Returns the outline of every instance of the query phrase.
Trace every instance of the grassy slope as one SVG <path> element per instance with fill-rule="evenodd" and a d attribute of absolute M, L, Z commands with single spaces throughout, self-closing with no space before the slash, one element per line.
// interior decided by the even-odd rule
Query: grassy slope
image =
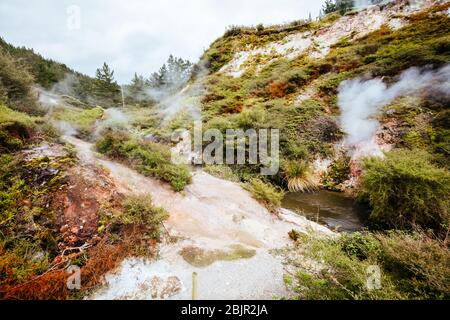
<path fill-rule="evenodd" d="M 210 73 L 207 79 L 207 93 L 203 101 L 203 113 L 206 128 L 217 128 L 223 131 L 227 128 L 281 128 L 282 171 L 271 182 L 286 187 L 292 179 L 307 181 L 308 175 L 303 167 L 318 157 L 334 157 L 333 145 L 343 137 L 337 122 L 339 111 L 336 104 L 337 88 L 342 80 L 366 74 L 383 77 L 388 81 L 409 67 L 430 65 L 436 68 L 450 62 L 450 20 L 447 14 L 434 14 L 446 9 L 449 5 L 443 5 L 409 17 L 409 25 L 394 31 L 385 26 L 358 40 L 343 39 L 322 59 L 312 59 L 302 56 L 292 60 L 274 56 L 264 56 L 254 59 L 246 67 L 246 72 L 238 79 L 217 71 L 230 61 L 234 53 L 245 48 L 256 48 L 271 41 L 280 40 L 294 32 L 317 29 L 336 20 L 336 14 L 319 23 L 304 24 L 293 29 L 276 27 L 264 33 L 251 29 L 232 29 L 223 37 L 215 41 L 202 58 L 209 67 Z M 448 125 L 448 106 L 438 101 L 432 101 L 430 96 L 414 102 L 418 106 L 413 110 L 399 106 L 401 100 L 394 102 L 390 109 L 397 108 L 396 118 L 412 117 L 426 113 L 432 121 L 426 124 L 428 129 L 417 134 L 416 124 L 411 120 L 397 146 L 403 148 L 421 147 L 431 153 L 436 161 L 450 163 Z M 298 105 L 295 101 L 298 95 L 308 86 L 313 86 L 317 91 L 310 99 Z M 257 174 L 258 168 L 248 167 L 235 169 L 243 181 Z M 333 188 L 333 180 L 343 182 L 342 172 L 349 172 L 344 168 L 331 171 L 337 175 L 326 178 L 326 185 Z M 256 67 L 263 61 L 268 61 L 277 58 L 258 72 Z M 339 166 L 345 162 L 339 159 Z"/>
<path fill-rule="evenodd" d="M 449 108 L 448 101 L 440 101 L 429 95 L 411 101 L 410 97 L 398 99 L 386 108 L 395 112 L 385 113 L 380 119 L 383 124 L 392 121 L 399 123 L 397 147 L 400 151 L 389 156 L 388 161 L 374 160 L 365 162 L 366 171 L 360 197 L 374 207 L 372 217 L 380 228 L 430 228 L 429 235 L 394 233 L 367 233 L 344 237 L 340 240 L 298 239 L 294 251 L 324 262 L 317 272 L 297 263 L 295 275 L 286 276 L 286 283 L 303 299 L 448 299 L 450 291 L 444 280 L 448 275 L 449 254 L 447 241 L 450 218 L 448 210 L 450 172 Z M 402 71 L 413 66 L 431 66 L 437 69 L 450 61 L 450 20 L 447 14 L 435 14 L 448 8 L 448 4 L 409 17 L 409 24 L 395 32 L 386 26 L 358 40 L 342 39 L 324 59 L 314 60 L 301 56 L 293 60 L 274 56 L 258 57 L 245 67 L 247 71 L 239 78 L 233 78 L 218 71 L 232 59 L 234 53 L 247 47 L 256 48 L 270 41 L 282 39 L 291 32 L 273 30 L 265 34 L 249 29 L 232 29 L 223 37 L 214 42 L 203 58 L 210 71 L 207 81 L 207 94 L 203 101 L 203 113 L 206 128 L 217 128 L 223 131 L 227 128 L 282 128 L 281 137 L 282 170 L 279 175 L 266 182 L 288 187 L 290 183 L 300 187 L 307 183 L 311 161 L 318 157 L 333 157 L 333 143 L 343 138 L 335 118 L 340 114 L 336 104 L 337 89 L 341 81 L 365 74 L 382 77 L 389 82 Z M 251 181 L 258 176 L 258 168 L 249 166 L 221 169 L 217 166 L 211 166 L 206 169 L 236 181 Z M 340 156 L 332 166 L 329 174 L 322 182 L 331 189 L 349 177 L 349 160 Z M 367 290 L 367 267 L 375 264 L 381 268 L 383 290 Z M 313 86 L 316 94 L 299 105 L 295 104 L 296 97 L 308 86 Z M 257 73 L 257 64 L 278 58 Z M 303 24 L 300 29 L 292 32 L 321 27 L 317 25 Z M 334 21 L 337 16 L 331 16 L 324 24 Z M 270 199 L 269 195 L 264 195 L 263 201 Z M 272 205 L 276 204 L 279 199 L 274 199 Z"/>

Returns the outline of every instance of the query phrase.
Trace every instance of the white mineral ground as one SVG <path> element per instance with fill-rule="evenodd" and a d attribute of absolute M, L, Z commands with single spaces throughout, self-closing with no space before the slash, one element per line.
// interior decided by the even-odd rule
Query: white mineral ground
<path fill-rule="evenodd" d="M 245 73 L 250 61 L 257 56 L 275 57 L 269 60 L 264 64 L 259 63 L 257 70 L 261 70 L 266 65 L 274 61 L 279 57 L 293 59 L 301 55 L 306 54 L 313 59 L 324 58 L 329 52 L 331 47 L 343 39 L 354 40 L 363 37 L 372 32 L 379 29 L 382 25 L 386 24 L 393 30 L 399 29 L 407 24 L 407 19 L 402 18 L 413 12 L 427 8 L 436 3 L 436 1 L 430 0 L 416 1 L 412 6 L 406 1 L 398 1 L 393 5 L 383 9 L 378 6 L 371 6 L 353 15 L 347 15 L 340 18 L 335 22 L 312 32 L 311 31 L 301 32 L 290 35 L 279 41 L 271 42 L 262 47 L 254 48 L 247 48 L 236 53 L 231 61 L 222 67 L 220 71 L 236 78 L 240 77 Z"/>
<path fill-rule="evenodd" d="M 295 230 L 333 236 L 333 232 L 326 228 L 284 209 L 278 219 L 254 199 L 238 184 L 216 178 L 202 171 L 193 171 L 193 181 L 183 193 L 176 193 L 168 186 L 138 173 L 122 164 L 107 160 L 92 151 L 92 145 L 73 137 L 65 137 L 68 142 L 76 147 L 81 163 L 105 167 L 119 186 L 119 191 L 129 194 L 150 194 L 156 206 L 164 207 L 171 215 L 165 225 L 171 235 L 179 237 L 175 243 L 161 243 L 159 258 L 155 260 L 129 258 L 125 260 L 118 269 L 108 274 L 104 286 L 90 296 L 89 299 L 190 299 L 192 288 L 192 272 L 198 272 L 198 299 L 268 299 L 289 295 L 283 280 L 284 271 L 281 257 L 273 253 L 273 249 L 282 248 L 289 244 L 288 231 Z M 180 250 L 194 248 L 208 252 L 234 253 L 236 248 L 252 253 L 246 258 L 223 261 L 213 261 L 208 265 L 201 267 L 191 265 L 180 254 Z"/>

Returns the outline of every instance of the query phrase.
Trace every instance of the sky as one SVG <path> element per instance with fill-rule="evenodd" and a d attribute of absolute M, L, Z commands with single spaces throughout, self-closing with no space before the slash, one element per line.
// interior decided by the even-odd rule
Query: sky
<path fill-rule="evenodd" d="M 106 62 L 115 70 L 115 78 L 120 83 L 128 83 L 136 72 L 147 77 L 164 63 L 170 54 L 195 62 L 216 38 L 220 37 L 229 25 L 242 25 L 273 24 L 287 22 L 308 17 L 310 12 L 313 18 L 318 16 L 323 1 L 307 0 L 127 0 L 0 0 L 0 36 L 14 45 L 32 48 L 45 57 L 61 62 L 78 71 L 93 76 L 96 69 Z"/>

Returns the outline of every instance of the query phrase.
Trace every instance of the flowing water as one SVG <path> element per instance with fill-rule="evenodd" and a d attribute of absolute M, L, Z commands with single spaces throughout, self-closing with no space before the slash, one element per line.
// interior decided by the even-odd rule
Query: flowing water
<path fill-rule="evenodd" d="M 289 209 L 311 220 L 323 224 L 332 229 L 337 229 L 343 231 L 356 231 L 360 230 L 365 226 L 363 218 L 367 210 L 359 205 L 351 198 L 341 193 L 324 190 L 313 193 L 287 193 L 282 204 L 285 208 Z"/>

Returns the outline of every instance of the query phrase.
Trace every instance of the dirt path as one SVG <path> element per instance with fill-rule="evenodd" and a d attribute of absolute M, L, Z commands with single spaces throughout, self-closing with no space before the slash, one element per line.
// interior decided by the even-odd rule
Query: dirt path
<path fill-rule="evenodd" d="M 173 192 L 169 187 L 155 180 L 141 175 L 135 171 L 121 164 L 104 159 L 92 152 L 92 145 L 72 137 L 66 137 L 67 141 L 77 148 L 81 161 L 106 168 L 119 187 L 119 191 L 130 194 L 151 194 L 155 205 L 163 207 L 171 214 L 166 226 L 171 234 L 179 239 L 176 243 L 162 244 L 159 260 L 152 262 L 141 259 L 127 259 L 117 271 L 106 276 L 107 285 L 92 296 L 91 299 L 191 299 L 192 272 L 197 272 L 199 276 L 198 287 L 198 299 L 271 299 L 276 296 L 286 296 L 288 293 L 283 282 L 283 266 L 280 258 L 272 254 L 272 249 L 281 248 L 289 243 L 288 232 L 293 229 L 305 231 L 311 229 L 324 234 L 333 234 L 327 229 L 283 209 L 282 220 L 272 215 L 237 184 L 219 179 L 200 171 L 193 172 L 193 182 L 182 194 Z"/>

